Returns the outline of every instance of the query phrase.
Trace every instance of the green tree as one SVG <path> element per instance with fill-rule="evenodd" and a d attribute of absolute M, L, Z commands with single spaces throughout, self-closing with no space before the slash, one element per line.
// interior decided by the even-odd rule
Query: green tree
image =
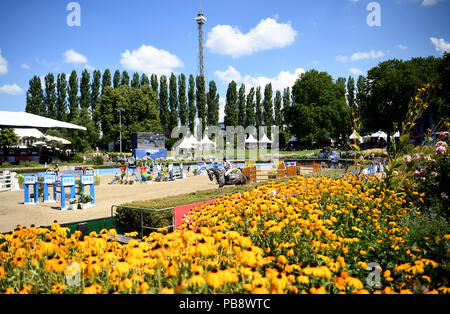
<path fill-rule="evenodd" d="M 140 78 L 139 74 L 136 71 L 133 75 L 133 77 L 131 81 L 131 87 L 135 88 L 139 88 L 141 87 Z"/>
<path fill-rule="evenodd" d="M 170 109 L 169 122 L 169 130 L 171 130 L 177 126 L 178 126 L 178 101 L 177 84 L 177 80 L 176 76 L 172 73 L 169 80 L 169 105 Z"/>
<path fill-rule="evenodd" d="M 122 73 L 122 75 L 120 85 L 123 86 L 121 85 L 129 86 L 130 84 L 130 77 L 127 71 L 124 70 Z"/>
<path fill-rule="evenodd" d="M 366 100 L 361 107 L 361 116 L 363 131 L 368 132 L 382 130 L 388 134 L 388 136 L 394 132 L 394 124 L 404 120 L 408 109 L 408 105 L 418 88 L 427 82 L 436 86 L 441 83 L 438 69 L 443 59 L 432 57 L 423 58 L 421 57 L 405 61 L 394 59 L 382 62 L 368 71 L 366 82 Z M 428 111 L 433 117 L 433 114 L 442 102 L 436 94 L 430 97 Z M 421 120 L 419 122 L 425 130 L 433 125 L 427 121 Z M 441 119 L 438 115 L 434 114 L 435 119 Z"/>
<path fill-rule="evenodd" d="M 197 76 L 196 79 L 196 98 L 198 117 L 200 120 L 202 124 L 202 134 L 205 129 L 207 125 L 206 100 L 206 91 L 205 80 L 204 76 Z"/>
<path fill-rule="evenodd" d="M 103 95 L 103 92 L 104 90 L 107 86 L 111 86 L 111 73 L 109 69 L 106 69 L 103 74 L 102 81 L 102 86 L 101 95 Z"/>
<path fill-rule="evenodd" d="M 246 97 L 245 93 L 246 89 L 245 84 L 241 84 L 241 86 L 239 89 L 237 103 L 237 108 L 238 112 L 237 119 L 237 124 L 241 126 L 244 126 L 246 119 Z"/>
<path fill-rule="evenodd" d="M 256 125 L 255 124 L 255 105 L 254 101 L 255 95 L 255 89 L 253 86 L 250 90 L 246 100 L 246 112 L 245 127 L 252 126 Z"/>
<path fill-rule="evenodd" d="M 219 124 L 219 95 L 217 92 L 217 88 L 216 84 L 213 80 L 209 82 L 209 89 L 207 95 L 207 122 L 208 126 L 218 126 Z"/>
<path fill-rule="evenodd" d="M 195 124 L 195 120 L 197 115 L 195 99 L 195 80 L 193 75 L 190 75 L 189 79 L 188 96 L 188 105 L 189 109 L 188 120 L 189 128 L 192 134 L 194 132 Z"/>
<path fill-rule="evenodd" d="M 158 132 L 162 131 L 159 119 L 159 115 L 157 95 L 150 87 L 145 86 L 141 89 L 131 88 L 133 87 L 124 85 L 116 89 L 110 87 L 106 87 L 104 93 L 100 99 L 101 123 L 104 144 L 114 141 L 118 144 L 119 134 L 119 116 L 116 110 L 118 108 L 122 108 L 122 137 L 123 151 L 131 151 L 131 134 L 134 132 Z"/>
<path fill-rule="evenodd" d="M 59 73 L 57 79 L 57 91 L 56 112 L 56 119 L 62 121 L 66 121 L 67 119 L 67 84 L 66 77 L 65 73 Z"/>
<path fill-rule="evenodd" d="M 353 77 L 351 76 L 349 76 L 347 83 L 347 100 L 348 106 L 352 109 L 356 105 L 355 92 L 355 81 Z"/>
<path fill-rule="evenodd" d="M 92 120 L 93 118 L 95 124 L 99 123 L 98 122 L 98 115 L 99 105 L 98 101 L 100 96 L 101 74 L 101 73 L 98 69 L 93 72 L 93 78 L 91 86 L 91 104 Z"/>
<path fill-rule="evenodd" d="M 121 75 L 120 70 L 116 70 L 114 74 L 113 81 L 113 86 L 114 88 L 118 88 L 121 84 Z"/>
<path fill-rule="evenodd" d="M 179 116 L 180 122 L 182 126 L 186 126 L 188 122 L 188 109 L 187 105 L 186 88 L 186 77 L 184 74 L 180 74 L 178 78 L 178 92 L 179 112 Z"/>
<path fill-rule="evenodd" d="M 56 87 L 54 75 L 50 73 L 45 76 L 45 91 L 46 115 L 48 117 L 54 119 L 56 118 Z"/>
<path fill-rule="evenodd" d="M 262 98 L 261 91 L 261 87 L 258 86 L 256 89 L 256 93 L 255 98 L 256 96 L 255 103 L 255 125 L 259 133 L 259 127 L 263 125 L 263 112 L 261 100 Z"/>
<path fill-rule="evenodd" d="M 73 119 L 78 115 L 79 107 L 78 86 L 78 79 L 77 74 L 75 70 L 73 70 L 69 78 L 68 93 L 69 112 L 68 119 L 69 122 L 74 120 Z"/>
<path fill-rule="evenodd" d="M 19 139 L 13 128 L 0 128 L 0 147 L 2 147 L 3 151 L 5 151 L 10 147 L 16 145 Z"/>
<path fill-rule="evenodd" d="M 292 107 L 291 106 L 291 94 L 290 87 L 286 87 L 284 90 L 283 95 L 283 108 L 282 112 L 283 126 L 287 124 L 287 120 L 288 120 L 287 116 L 286 116 L 288 108 Z"/>
<path fill-rule="evenodd" d="M 158 78 L 156 74 L 152 74 L 151 77 L 151 87 L 154 91 L 157 95 L 158 93 Z"/>
<path fill-rule="evenodd" d="M 273 84 L 269 83 L 265 85 L 264 95 L 264 99 L 263 104 L 264 110 L 263 115 L 264 121 L 264 125 L 266 128 L 267 135 L 270 137 L 271 135 L 271 128 L 274 122 L 273 111 L 273 103 L 272 98 L 273 96 L 272 85 Z"/>
<path fill-rule="evenodd" d="M 237 105 L 237 85 L 235 81 L 233 81 L 229 83 L 227 91 L 225 106 L 224 111 L 225 115 L 224 120 L 225 126 L 237 126 L 238 121 L 237 112 L 238 114 Z"/>
<path fill-rule="evenodd" d="M 274 125 L 278 126 L 281 129 L 283 125 L 282 112 L 282 97 L 281 92 L 277 90 L 274 102 Z"/>
<path fill-rule="evenodd" d="M 167 78 L 164 74 L 160 78 L 160 86 L 159 101 L 160 119 L 163 130 L 168 130 L 169 128 L 169 121 L 170 113 L 169 115 L 168 94 L 168 87 Z"/>
<path fill-rule="evenodd" d="M 140 80 L 141 87 L 148 86 L 150 85 L 150 81 L 148 77 L 144 72 L 141 76 L 141 82 Z"/>
<path fill-rule="evenodd" d="M 293 104 L 287 111 L 288 123 L 290 127 L 290 131 L 299 141 L 310 145 L 314 143 L 321 145 L 328 145 L 330 139 L 337 139 L 340 135 L 347 134 L 350 128 L 350 121 L 348 118 L 348 109 L 345 98 L 345 85 L 340 82 L 334 83 L 332 77 L 326 72 L 319 72 L 315 70 L 311 70 L 302 74 L 297 80 L 292 88 L 292 94 Z"/>
<path fill-rule="evenodd" d="M 90 85 L 90 76 L 89 72 L 85 69 L 82 73 L 82 75 L 80 85 L 80 106 L 83 110 L 83 108 L 89 109 L 91 105 L 91 95 L 90 90 L 91 86 Z"/>

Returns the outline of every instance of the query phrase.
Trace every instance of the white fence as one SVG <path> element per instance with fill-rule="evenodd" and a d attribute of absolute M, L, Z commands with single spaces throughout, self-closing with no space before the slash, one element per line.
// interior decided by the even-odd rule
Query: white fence
<path fill-rule="evenodd" d="M 10 172 L 9 171 L 5 171 L 2 173 L 0 173 L 0 191 L 8 191 L 12 190 L 12 181 L 11 183 L 12 176 Z"/>

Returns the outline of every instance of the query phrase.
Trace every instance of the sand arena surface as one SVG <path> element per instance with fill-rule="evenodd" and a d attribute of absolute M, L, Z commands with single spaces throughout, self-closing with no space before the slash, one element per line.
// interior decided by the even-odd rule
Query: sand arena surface
<path fill-rule="evenodd" d="M 25 227 L 30 227 L 31 223 L 37 226 L 49 226 L 55 220 L 62 224 L 67 223 L 107 217 L 111 216 L 111 206 L 123 204 L 128 202 L 153 199 L 168 196 L 183 194 L 203 190 L 215 189 L 219 187 L 215 182 L 211 182 L 207 176 L 194 176 L 172 182 L 164 182 L 147 184 L 125 185 L 113 184 L 115 185 L 108 185 L 113 176 L 102 176 L 100 185 L 95 186 L 96 206 L 83 210 L 60 210 L 60 203 L 43 203 L 42 196 L 39 200 L 40 203 L 36 205 L 24 205 L 24 190 L 18 191 L 0 192 L 0 233 L 12 231 L 19 224 Z M 53 196 L 53 189 L 52 186 L 49 190 L 51 199 Z"/>

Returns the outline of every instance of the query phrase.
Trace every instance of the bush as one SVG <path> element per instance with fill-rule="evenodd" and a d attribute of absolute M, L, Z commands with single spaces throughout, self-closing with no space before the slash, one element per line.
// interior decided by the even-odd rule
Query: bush
<path fill-rule="evenodd" d="M 96 155 L 98 156 L 94 156 L 90 161 L 93 165 L 103 165 L 104 161 L 102 156 Z"/>
<path fill-rule="evenodd" d="M 83 157 L 82 157 L 78 155 L 74 155 L 70 160 L 71 163 L 83 163 L 84 161 Z"/>

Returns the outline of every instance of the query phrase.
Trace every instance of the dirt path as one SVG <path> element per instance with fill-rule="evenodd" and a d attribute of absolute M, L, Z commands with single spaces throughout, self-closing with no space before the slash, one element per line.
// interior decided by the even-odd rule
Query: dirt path
<path fill-rule="evenodd" d="M 96 205 L 86 210 L 70 210 L 60 211 L 60 203 L 43 203 L 41 198 L 40 203 L 36 205 L 24 205 L 24 191 L 0 192 L 0 232 L 7 232 L 12 230 L 19 224 L 28 228 L 31 224 L 38 226 L 49 226 L 55 219 L 60 223 L 66 223 L 106 217 L 110 217 L 110 210 L 112 205 L 118 205 L 133 201 L 153 199 L 162 197 L 183 194 L 203 190 L 214 189 L 218 187 L 215 183 L 209 181 L 208 176 L 196 176 L 172 182 L 166 182 L 138 185 L 108 185 L 107 182 L 111 181 L 111 176 L 103 176 L 101 184 L 95 187 Z"/>

